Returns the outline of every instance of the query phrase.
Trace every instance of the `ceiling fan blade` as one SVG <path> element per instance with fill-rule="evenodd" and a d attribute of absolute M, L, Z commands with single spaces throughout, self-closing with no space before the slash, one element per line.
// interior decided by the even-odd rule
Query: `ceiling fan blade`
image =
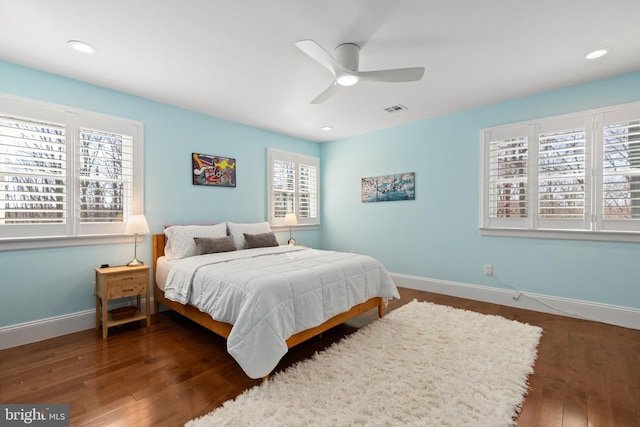
<path fill-rule="evenodd" d="M 295 42 L 295 44 L 299 49 L 310 57 L 318 62 L 328 69 L 334 76 L 347 71 L 344 67 L 337 62 L 329 53 L 313 40 L 303 40 Z"/>
<path fill-rule="evenodd" d="M 333 84 L 326 89 L 315 98 L 311 101 L 311 104 L 319 104 L 324 102 L 330 98 L 333 94 L 337 92 L 340 87 L 335 81 Z"/>
<path fill-rule="evenodd" d="M 420 80 L 424 74 L 425 68 L 423 67 L 413 67 L 411 68 L 407 68 L 371 71 L 361 72 L 355 73 L 358 77 L 360 81 L 394 82 L 408 82 Z"/>

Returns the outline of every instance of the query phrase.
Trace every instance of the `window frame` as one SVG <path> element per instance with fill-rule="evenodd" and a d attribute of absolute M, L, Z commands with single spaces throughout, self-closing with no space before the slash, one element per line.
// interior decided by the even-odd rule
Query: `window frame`
<path fill-rule="evenodd" d="M 0 251 L 7 251 L 28 249 L 126 243 L 130 242 L 131 237 L 124 234 L 125 222 L 129 215 L 143 212 L 144 188 L 144 131 L 142 122 L 47 102 L 0 93 L 0 111 L 7 115 L 59 123 L 65 128 L 66 162 L 66 210 L 67 214 L 65 224 L 53 232 L 47 232 L 46 227 L 36 224 L 20 226 L 21 230 L 9 232 L 8 225 L 0 225 Z M 134 173 L 131 179 L 131 201 L 124 211 L 122 222 L 93 224 L 80 222 L 79 206 L 80 188 L 79 164 L 80 160 L 79 135 L 81 129 L 91 129 L 126 135 L 132 137 L 132 160 Z M 45 229 L 44 233 L 30 231 L 30 227 Z"/>
<path fill-rule="evenodd" d="M 484 236 L 578 240 L 626 242 L 640 242 L 640 219 L 610 220 L 604 219 L 602 206 L 603 194 L 603 173 L 605 169 L 603 133 L 604 127 L 608 124 L 624 120 L 633 121 L 640 118 L 640 102 L 636 102 L 595 109 L 486 128 L 480 130 L 480 233 Z M 539 137 L 546 132 L 567 130 L 580 125 L 584 126 L 585 140 L 584 157 L 584 218 L 572 220 L 565 219 L 551 220 L 540 218 L 538 210 Z M 490 151 L 492 141 L 521 137 L 528 137 L 527 159 L 527 216 L 523 218 L 501 218 L 491 214 L 490 209 L 497 202 L 491 195 L 491 184 L 490 169 L 492 157 Z"/>
<path fill-rule="evenodd" d="M 277 217 L 274 215 L 276 203 L 274 185 L 275 180 L 274 175 L 274 162 L 279 161 L 290 162 L 294 163 L 295 176 L 294 181 L 294 211 L 296 214 L 298 225 L 293 227 L 300 229 L 314 229 L 320 227 L 320 159 L 316 157 L 292 152 L 269 148 L 267 149 L 268 201 L 268 219 L 269 223 L 272 228 L 287 228 L 290 226 L 284 226 L 284 217 Z M 316 168 L 316 181 L 315 194 L 316 218 L 309 218 L 299 217 L 301 195 L 299 182 L 300 165 L 302 164 Z"/>

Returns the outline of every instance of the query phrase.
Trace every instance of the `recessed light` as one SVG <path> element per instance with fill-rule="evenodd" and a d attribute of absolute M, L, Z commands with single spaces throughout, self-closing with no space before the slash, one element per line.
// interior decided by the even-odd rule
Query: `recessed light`
<path fill-rule="evenodd" d="M 607 54 L 611 49 L 609 48 L 600 48 L 602 49 L 598 49 L 591 52 L 586 55 L 586 59 L 594 59 L 599 58 Z"/>
<path fill-rule="evenodd" d="M 66 43 L 73 49 L 81 53 L 88 54 L 92 54 L 96 52 L 97 50 L 95 47 L 85 42 L 84 42 L 77 40 L 70 40 Z"/>
<path fill-rule="evenodd" d="M 329 131 L 333 129 L 333 127 L 331 126 L 323 126 L 321 129 L 324 131 Z"/>

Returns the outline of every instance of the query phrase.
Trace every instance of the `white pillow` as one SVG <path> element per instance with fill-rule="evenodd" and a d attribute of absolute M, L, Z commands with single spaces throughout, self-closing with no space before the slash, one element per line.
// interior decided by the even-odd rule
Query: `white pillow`
<path fill-rule="evenodd" d="M 251 234 L 258 234 L 271 232 L 271 230 L 268 222 L 252 223 L 236 223 L 226 222 L 227 226 L 229 230 L 229 234 L 233 237 L 235 245 L 238 250 L 247 248 L 247 244 L 244 237 L 244 233 Z"/>
<path fill-rule="evenodd" d="M 196 245 L 193 237 L 210 238 L 219 238 L 227 236 L 226 227 L 226 223 L 206 226 L 189 225 L 183 226 L 170 226 L 163 231 L 167 238 L 167 242 L 165 246 L 165 257 L 168 259 L 179 259 L 194 256 L 196 255 Z"/>

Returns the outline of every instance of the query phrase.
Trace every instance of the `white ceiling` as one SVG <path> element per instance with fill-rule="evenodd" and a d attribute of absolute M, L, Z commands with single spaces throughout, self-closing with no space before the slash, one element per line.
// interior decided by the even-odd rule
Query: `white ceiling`
<path fill-rule="evenodd" d="M 640 0 L 240 0 L 0 0 L 0 59 L 245 124 L 314 141 L 332 140 L 634 71 L 640 70 Z M 333 82 L 333 75 L 294 46 L 295 41 L 312 38 L 330 52 L 340 43 L 351 42 L 361 46 L 360 70 L 424 66 L 426 70 L 422 81 L 410 83 L 362 83 L 342 90 L 323 104 L 313 105 L 309 102 Z M 70 49 L 66 42 L 73 39 L 85 41 L 98 48 L 97 54 L 83 55 Z M 585 60 L 586 53 L 600 47 L 612 47 L 611 53 L 598 60 Z M 384 109 L 401 103 L 407 110 L 391 114 Z M 324 124 L 335 127 L 329 132 L 320 129 Z"/>

